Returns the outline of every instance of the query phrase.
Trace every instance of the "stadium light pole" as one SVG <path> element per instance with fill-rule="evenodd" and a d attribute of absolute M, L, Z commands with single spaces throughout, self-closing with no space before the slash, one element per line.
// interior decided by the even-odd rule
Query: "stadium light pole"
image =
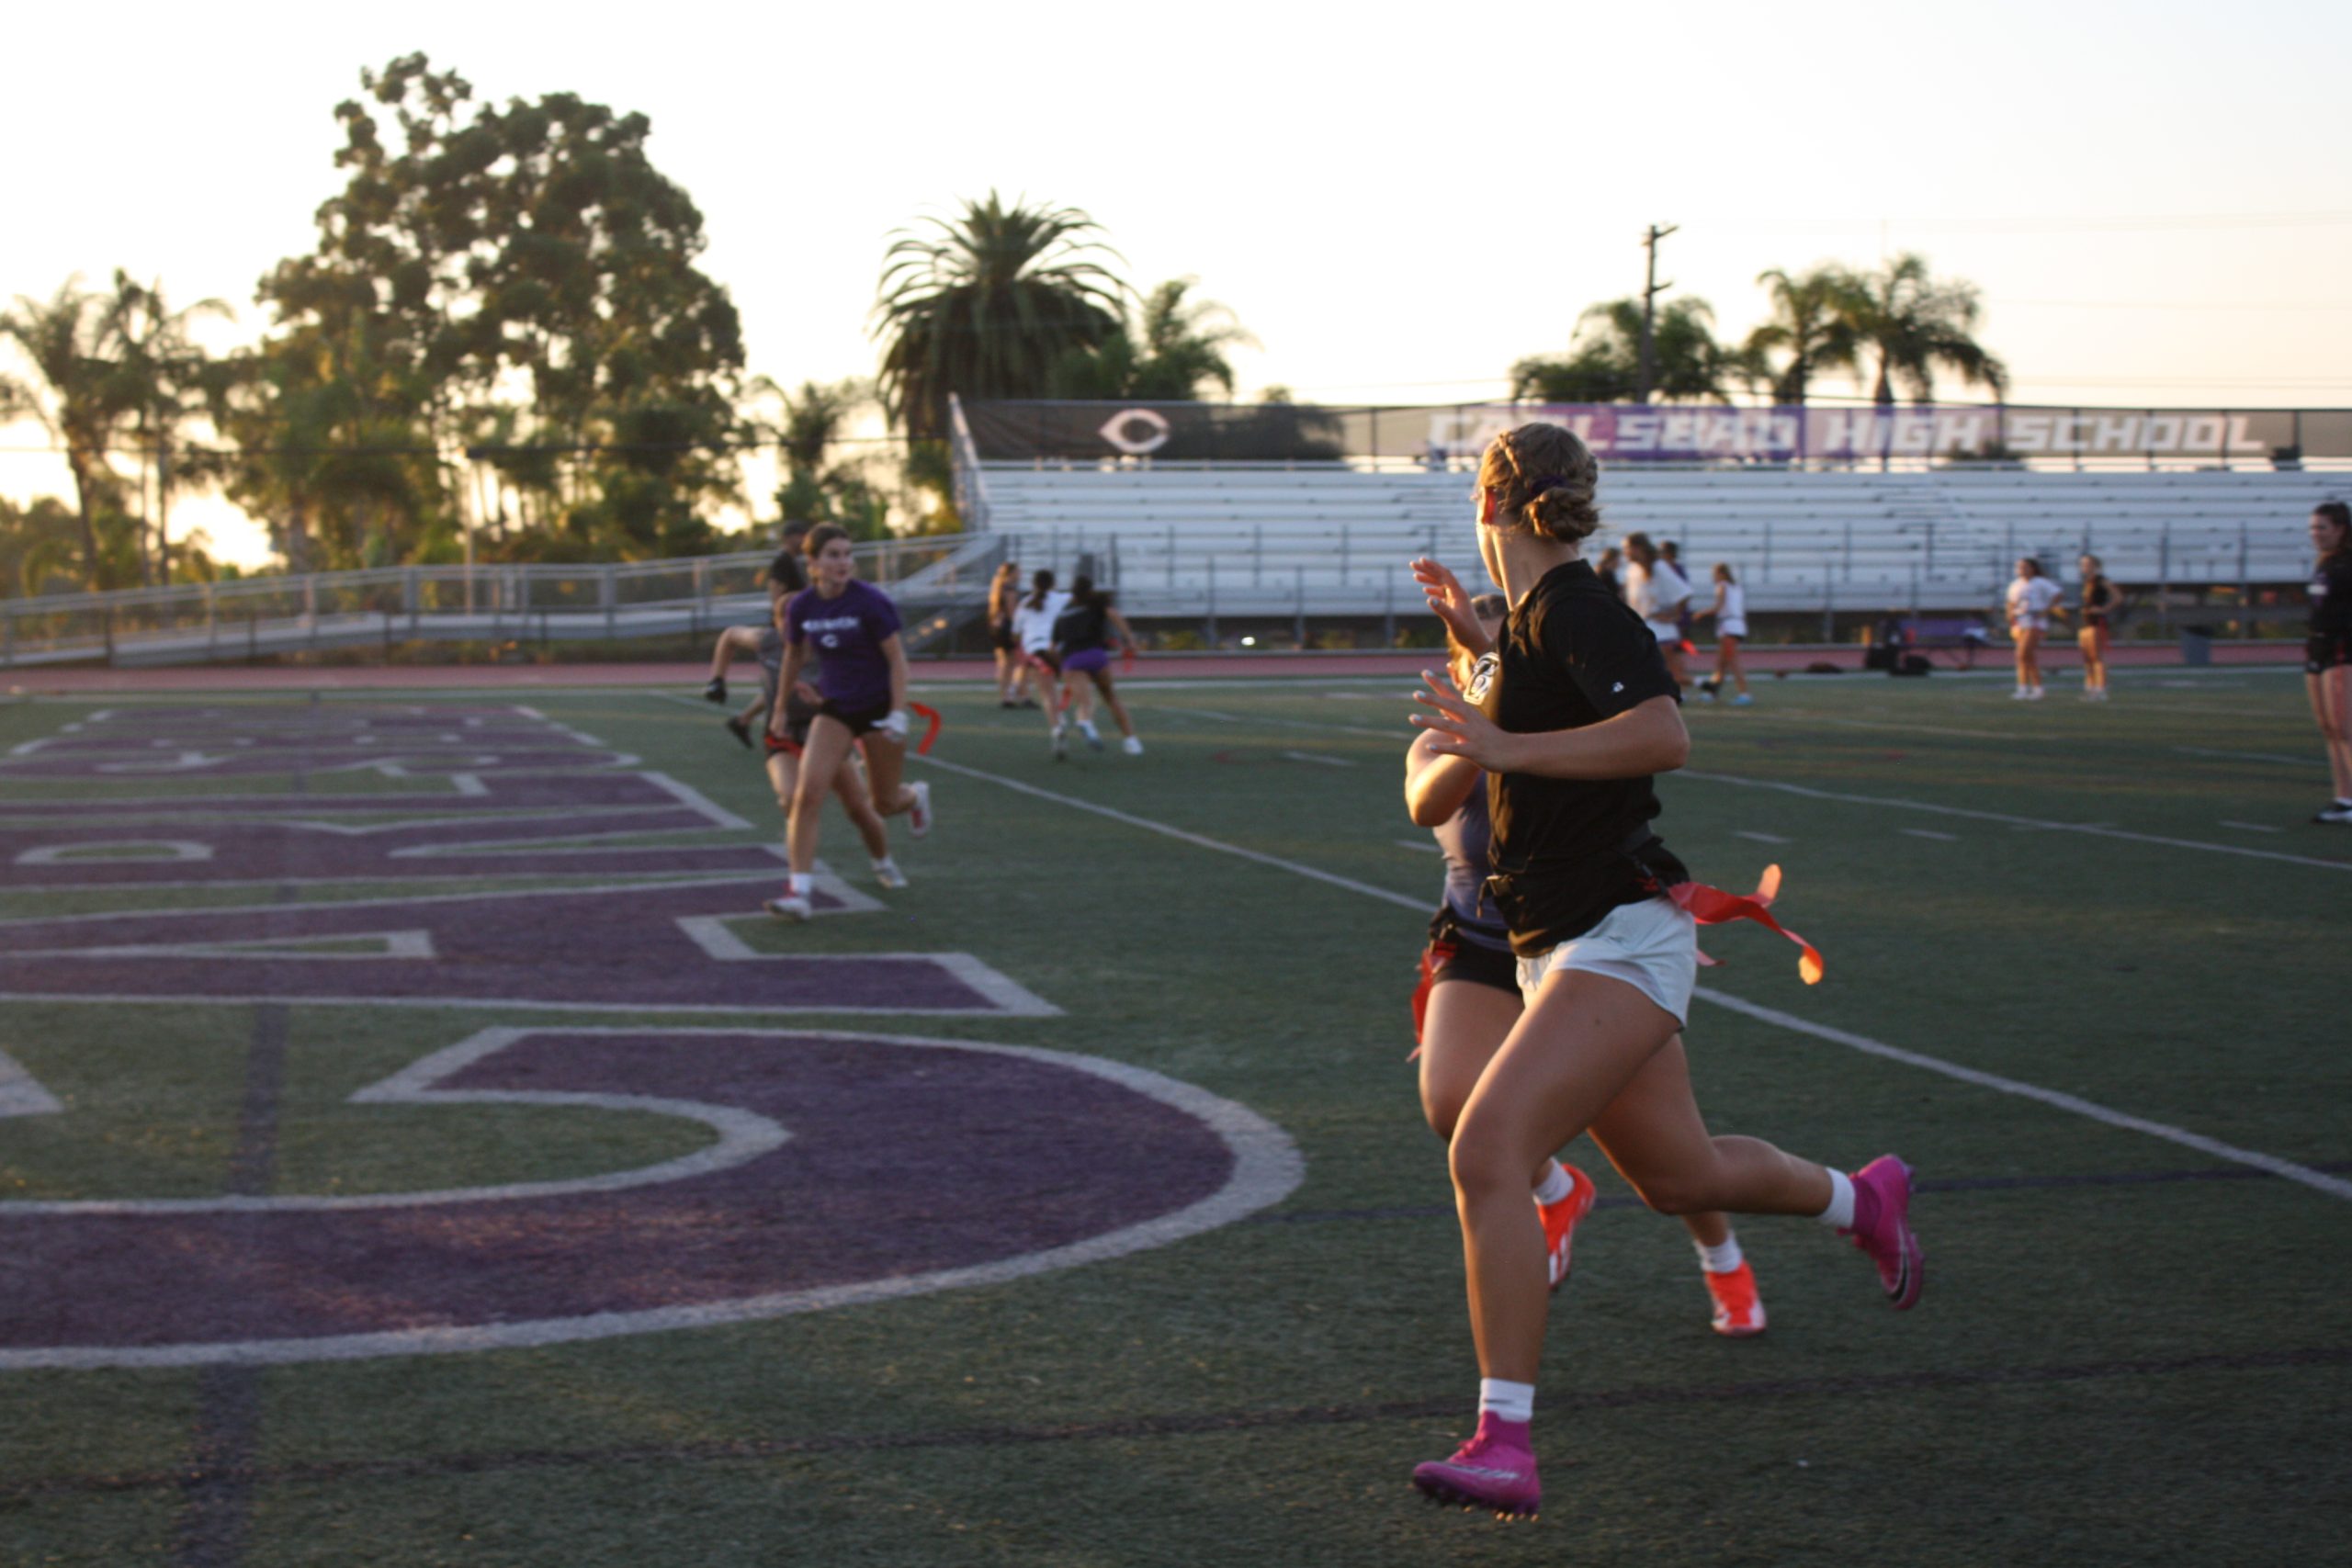
<path fill-rule="evenodd" d="M 1659 226 L 1654 223 L 1647 228 L 1643 243 L 1646 253 L 1645 286 L 1643 294 L 1643 312 L 1639 355 L 1637 400 L 1645 404 L 1651 400 L 1655 380 L 1654 320 L 1656 297 L 1659 292 L 1673 286 L 1671 281 L 1661 285 L 1657 279 L 1657 242 L 1678 231 L 1679 225 Z"/>

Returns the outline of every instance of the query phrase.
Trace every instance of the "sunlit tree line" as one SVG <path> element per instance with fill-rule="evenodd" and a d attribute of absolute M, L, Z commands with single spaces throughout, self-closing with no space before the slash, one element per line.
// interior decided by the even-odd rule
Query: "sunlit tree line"
<path fill-rule="evenodd" d="M 2009 380 L 2006 365 L 1974 340 L 1983 310 L 1973 284 L 1932 276 L 1927 258 L 1906 252 L 1873 271 L 1826 265 L 1795 275 L 1775 267 L 1758 276 L 1769 300 L 1769 317 L 1736 344 L 1716 338 L 1708 302 L 1690 296 L 1660 303 L 1652 321 L 1654 396 L 1668 401 L 1729 401 L 1735 394 L 1802 406 L 1827 376 L 1843 376 L 1882 405 L 1904 396 L 1920 402 L 1933 400 L 1939 374 L 2002 397 Z M 1634 400 L 1641 385 L 1642 301 L 1630 298 L 1595 305 L 1583 312 L 1568 354 L 1524 358 L 1510 369 L 1513 396 L 1562 403 Z"/>
<path fill-rule="evenodd" d="M 117 272 L 110 288 L 65 286 L 0 310 L 0 420 L 37 421 L 63 457 L 74 494 L 0 506 L 0 593 L 164 584 L 213 573 L 200 541 L 174 536 L 174 499 L 208 489 L 265 524 L 285 567 L 294 571 L 454 561 L 647 559 L 727 547 L 717 519 L 751 513 L 842 525 L 861 538 L 910 528 L 953 528 L 950 397 L 1178 400 L 1235 392 L 1229 351 L 1255 340 L 1189 276 L 1136 288 L 1098 223 L 1080 209 L 989 194 L 888 236 L 869 325 L 879 353 L 876 378 L 788 386 L 746 372 L 741 322 L 727 289 L 703 271 L 704 220 L 687 193 L 650 161 L 648 120 L 564 93 L 492 105 L 420 53 L 361 73 L 363 94 L 338 106 L 340 188 L 317 209 L 315 248 L 276 264 L 259 282 L 260 341 L 220 356 L 203 352 L 198 324 L 234 314 L 220 299 L 175 308 L 162 287 Z M 2000 391 L 2005 367 L 1976 344 L 1977 294 L 1907 254 L 1880 269 L 1764 273 L 1772 315 L 1738 344 L 1718 341 L 1704 300 L 1669 299 L 1654 319 L 1655 395 L 1672 400 L 1726 400 L 1736 393 L 1801 403 L 1829 375 L 1925 400 L 1940 373 Z M 1513 396 L 1561 401 L 1624 400 L 1640 386 L 1641 309 L 1623 299 L 1588 310 L 1566 353 L 1513 366 Z M 745 496 L 744 452 L 773 453 L 783 479 L 771 499 Z M 897 439 L 852 439 L 876 412 Z"/>

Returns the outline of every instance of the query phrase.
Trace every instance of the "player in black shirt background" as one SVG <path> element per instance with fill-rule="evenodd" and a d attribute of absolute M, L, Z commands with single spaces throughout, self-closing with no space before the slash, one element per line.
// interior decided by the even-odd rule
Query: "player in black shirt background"
<path fill-rule="evenodd" d="M 2308 694 L 2327 751 L 2335 799 L 2313 818 L 2314 822 L 2352 826 L 2352 507 L 2338 500 L 2315 507 L 2309 523 L 2310 539 L 2318 557 L 2309 586 L 2310 621 L 2305 666 Z"/>
<path fill-rule="evenodd" d="M 1562 1146 L 1588 1131 L 1660 1152 L 1659 1164 L 1628 1176 L 1650 1208 L 1675 1214 L 1708 1210 L 1819 1216 L 1871 1255 L 1893 1305 L 1911 1307 L 1922 1288 L 1922 1254 L 1907 1223 L 1911 1172 L 1889 1156 L 1848 1177 L 1749 1137 L 1712 1137 L 1695 1105 L 1680 1034 L 1697 964 L 1694 919 L 1668 890 L 1690 879 L 1650 827 L 1659 811 L 1651 776 L 1683 765 L 1690 745 L 1657 638 L 1580 558 L 1580 542 L 1597 527 L 1598 464 L 1581 441 L 1561 426 L 1531 423 L 1498 435 L 1484 454 L 1476 497 L 1481 559 L 1511 607 L 1498 644 L 1482 631 L 1464 587 L 1434 560 L 1413 563 L 1431 606 L 1477 660 L 1466 692 L 1432 672 L 1415 719 L 1433 750 L 1476 762 L 1488 776 L 1495 898 L 1509 925 L 1526 1010 L 1470 1090 L 1448 1150 L 1464 1245 L 1470 1314 L 1482 1377 L 1478 1430 L 1451 1459 L 1418 1466 L 1413 1483 L 1430 1496 L 1520 1515 L 1534 1512 L 1541 1495 L 1529 1427 L 1549 1303 L 1545 1236 L 1528 1196 L 1532 1176 Z"/>

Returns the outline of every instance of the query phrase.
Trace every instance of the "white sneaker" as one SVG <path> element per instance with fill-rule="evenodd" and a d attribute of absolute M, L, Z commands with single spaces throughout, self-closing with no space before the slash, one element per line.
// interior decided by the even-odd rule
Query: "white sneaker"
<path fill-rule="evenodd" d="M 2030 693 L 2027 687 L 2019 686 L 2013 691 L 2011 700 L 2022 701 L 2029 700 Z"/>
<path fill-rule="evenodd" d="M 812 902 L 808 897 L 788 893 L 766 901 L 763 907 L 766 912 L 775 918 L 804 922 L 813 917 Z"/>
<path fill-rule="evenodd" d="M 910 813 L 910 830 L 912 838 L 922 839 L 930 831 L 933 822 L 930 787 L 927 782 L 918 782 L 908 786 L 913 798 Z"/>
<path fill-rule="evenodd" d="M 2044 699 L 2044 689 L 2039 686 L 2028 689 L 2026 694 L 2027 700 L 2038 702 Z"/>
<path fill-rule="evenodd" d="M 886 857 L 871 861 L 871 869 L 877 885 L 887 889 L 902 889 L 909 886 L 908 880 L 903 872 L 896 864 L 893 858 Z"/>
<path fill-rule="evenodd" d="M 1051 755 L 1057 761 L 1067 760 L 1068 747 L 1065 726 L 1057 721 L 1052 728 L 1050 735 Z"/>
<path fill-rule="evenodd" d="M 1079 725 L 1080 732 L 1091 750 L 1100 751 L 1103 750 L 1103 742 L 1095 726 L 1090 721 L 1081 720 Z"/>
<path fill-rule="evenodd" d="M 1125 754 L 1132 756 L 1141 756 L 1145 750 L 1143 745 L 1137 737 L 1130 735 L 1123 739 L 1121 750 Z"/>
<path fill-rule="evenodd" d="M 2314 823 L 2352 825 L 2352 801 L 2337 800 L 2314 815 L 2312 819 Z"/>

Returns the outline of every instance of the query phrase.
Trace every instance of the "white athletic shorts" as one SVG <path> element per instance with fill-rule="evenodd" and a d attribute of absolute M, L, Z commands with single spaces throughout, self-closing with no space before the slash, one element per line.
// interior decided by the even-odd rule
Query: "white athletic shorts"
<path fill-rule="evenodd" d="M 2014 626 L 2018 631 L 2045 632 L 2048 626 L 2048 617 L 2042 615 L 2022 614 L 2015 617 Z"/>
<path fill-rule="evenodd" d="M 1662 644 L 1676 643 L 1680 640 L 1681 635 L 1678 622 L 1651 620 L 1645 623 L 1652 631 L 1657 640 Z"/>
<path fill-rule="evenodd" d="M 1620 980 L 1637 988 L 1679 1022 L 1686 1021 L 1697 968 L 1696 923 L 1692 916 L 1668 897 L 1658 897 L 1617 908 L 1591 930 L 1532 957 L 1518 959 L 1518 980 L 1524 1001 L 1531 1007 L 1546 975 L 1555 969 L 1584 970 Z"/>
<path fill-rule="evenodd" d="M 1718 629 L 1719 635 L 1745 638 L 1748 634 L 1747 626 L 1744 620 L 1725 620 L 1720 624 Z"/>

